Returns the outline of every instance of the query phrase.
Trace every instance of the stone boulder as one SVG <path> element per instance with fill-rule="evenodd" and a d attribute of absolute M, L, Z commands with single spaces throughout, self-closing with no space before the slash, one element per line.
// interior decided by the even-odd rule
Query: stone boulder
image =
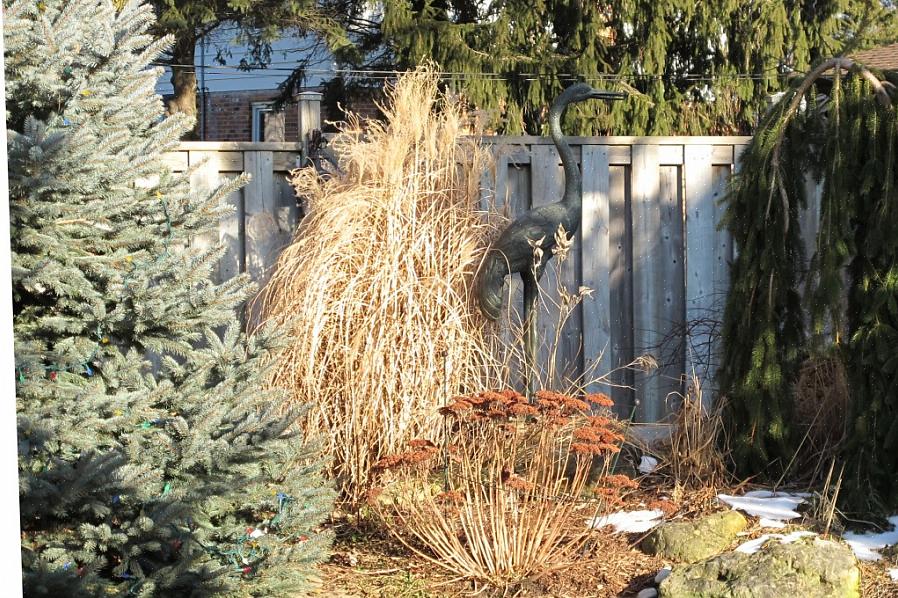
<path fill-rule="evenodd" d="M 735 511 L 727 511 L 710 515 L 691 521 L 668 522 L 661 525 L 642 541 L 641 547 L 646 553 L 681 562 L 693 562 L 700 561 L 720 553 L 728 548 L 738 533 L 747 528 L 748 522 L 744 516 Z"/>
<path fill-rule="evenodd" d="M 660 598 L 777 598 L 790 597 L 813 598 L 860 598 L 860 571 L 851 549 L 846 545 L 817 538 L 811 538 L 785 544 L 773 539 L 755 554 L 729 552 L 702 562 L 675 567 L 672 572 L 659 586 Z"/>

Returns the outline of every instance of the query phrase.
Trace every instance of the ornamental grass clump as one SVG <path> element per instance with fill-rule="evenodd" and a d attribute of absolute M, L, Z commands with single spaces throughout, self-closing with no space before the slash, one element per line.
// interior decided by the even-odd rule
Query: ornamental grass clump
<path fill-rule="evenodd" d="M 372 465 L 386 455 L 400 452 L 413 437 L 437 436 L 442 422 L 436 409 L 445 404 L 450 393 L 492 384 L 500 370 L 492 361 L 485 321 L 472 305 L 468 290 L 492 229 L 480 208 L 480 175 L 489 165 L 488 152 L 464 135 L 467 118 L 460 103 L 439 93 L 435 73 L 420 68 L 386 89 L 385 120 L 363 123 L 352 117 L 331 145 L 339 159 L 339 171 L 324 181 L 310 168 L 294 172 L 293 185 L 306 203 L 306 214 L 291 245 L 282 253 L 263 297 L 264 318 L 293 331 L 296 340 L 280 360 L 272 384 L 291 387 L 295 401 L 312 406 L 304 423 L 309 435 L 326 439 L 333 457 L 332 473 L 347 499 L 355 502 L 367 489 Z"/>
<path fill-rule="evenodd" d="M 619 450 L 623 439 L 610 412 L 611 401 L 602 393 L 581 398 L 540 390 L 533 404 L 513 390 L 458 396 L 440 411 L 446 418 L 447 433 L 444 446 L 421 439 L 410 444 L 408 451 L 384 458 L 376 465 L 383 493 L 371 496 L 371 505 L 394 535 L 415 553 L 460 578 L 506 590 L 572 565 L 586 544 L 589 531 L 582 521 L 619 497 L 620 490 L 636 484 L 625 476 L 609 475 L 612 458 Z"/>

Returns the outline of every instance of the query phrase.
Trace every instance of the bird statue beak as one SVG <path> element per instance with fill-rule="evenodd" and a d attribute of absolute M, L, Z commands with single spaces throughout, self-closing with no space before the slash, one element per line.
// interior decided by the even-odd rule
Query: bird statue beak
<path fill-rule="evenodd" d="M 621 100 L 626 98 L 627 94 L 620 92 L 616 92 L 601 90 L 594 90 L 590 93 L 589 97 L 594 99 L 613 100 Z"/>

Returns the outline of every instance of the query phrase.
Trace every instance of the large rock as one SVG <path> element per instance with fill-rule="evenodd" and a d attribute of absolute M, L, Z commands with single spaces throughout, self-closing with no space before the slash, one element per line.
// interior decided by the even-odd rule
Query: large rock
<path fill-rule="evenodd" d="M 790 597 L 813 598 L 855 598 L 860 596 L 860 572 L 850 547 L 831 541 L 814 538 L 784 544 L 772 539 L 755 555 L 736 552 L 726 553 L 703 562 L 677 567 L 659 586 L 660 598 L 779 598 Z"/>
<path fill-rule="evenodd" d="M 735 511 L 727 511 L 710 515 L 693 521 L 673 522 L 664 523 L 643 540 L 641 547 L 647 553 L 678 561 L 689 562 L 700 561 L 726 550 L 735 539 L 737 534 L 748 526 L 748 522 L 744 516 Z"/>

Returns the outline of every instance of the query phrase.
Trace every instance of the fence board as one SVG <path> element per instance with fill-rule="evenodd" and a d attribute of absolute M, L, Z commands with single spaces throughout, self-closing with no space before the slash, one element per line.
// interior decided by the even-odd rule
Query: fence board
<path fill-rule="evenodd" d="M 289 171 L 298 168 L 301 163 L 300 157 L 298 153 L 286 151 L 274 151 L 272 163 L 274 171 Z"/>
<path fill-rule="evenodd" d="M 218 240 L 225 248 L 225 252 L 219 264 L 218 275 L 219 282 L 224 282 L 245 271 L 244 232 L 243 190 L 238 190 L 229 194 L 226 199 L 233 212 L 220 219 Z M 237 175 L 231 173 L 220 175 L 222 180 L 232 180 Z"/>
<path fill-rule="evenodd" d="M 712 315 L 715 287 L 714 277 L 717 259 L 717 210 L 715 205 L 716 193 L 712 163 L 712 145 L 693 145 L 686 147 L 685 172 L 685 189 L 689 199 L 685 220 L 687 232 L 686 261 L 688 270 L 686 280 L 686 321 L 702 320 Z M 686 339 L 686 376 L 695 375 L 702 383 L 715 374 L 711 365 L 711 331 L 704 327 L 696 329 L 690 329 Z"/>
<path fill-rule="evenodd" d="M 207 194 L 219 187 L 220 183 L 218 173 L 219 157 L 217 152 L 197 151 L 189 151 L 188 156 L 188 163 L 190 167 L 198 167 L 191 174 L 190 179 L 191 189 Z M 200 250 L 205 250 L 217 245 L 218 235 L 214 230 L 200 235 L 193 236 L 190 240 L 190 246 Z"/>
<path fill-rule="evenodd" d="M 537 327 L 538 343 L 536 365 L 543 386 L 554 387 L 560 382 L 556 365 L 564 356 L 557 345 L 561 334 L 557 327 L 559 321 L 557 274 L 557 261 L 553 259 L 549 263 L 539 283 L 540 292 Z M 559 201 L 563 192 L 564 179 L 560 164 L 560 159 L 554 146 L 534 146 L 532 153 L 532 184 L 531 209 Z"/>
<path fill-rule="evenodd" d="M 501 329 L 503 342 L 510 351 L 508 379 L 518 388 L 523 388 L 524 382 L 522 367 L 522 348 L 521 344 L 523 328 L 523 283 L 520 275 L 514 275 L 507 278 L 506 296 L 507 302 L 502 318 Z M 508 168 L 506 176 L 507 186 L 507 198 L 502 207 L 503 212 L 510 218 L 529 210 L 531 193 L 531 170 L 529 165 L 512 165 Z"/>
<path fill-rule="evenodd" d="M 635 352 L 639 354 L 655 352 L 662 339 L 659 333 L 663 310 L 659 247 L 658 241 L 661 233 L 660 172 L 657 146 L 641 145 L 633 147 L 632 180 L 632 201 L 633 223 L 632 237 L 633 251 L 634 335 Z M 640 372 L 635 376 L 637 409 L 641 421 L 656 421 L 660 413 L 661 395 L 657 376 L 651 373 Z"/>
<path fill-rule="evenodd" d="M 275 167 L 274 184 L 276 199 L 276 222 L 278 229 L 277 245 L 274 250 L 274 254 L 270 254 L 266 259 L 269 266 L 274 264 L 279 253 L 292 239 L 295 230 L 300 218 L 300 209 L 296 193 L 286 173 L 280 172 Z"/>
<path fill-rule="evenodd" d="M 276 207 L 272 161 L 272 151 L 258 151 L 245 153 L 245 171 L 253 177 L 244 188 L 245 232 L 246 240 L 246 271 L 256 280 L 263 280 L 272 254 L 277 247 L 278 228 L 274 216 Z"/>
<path fill-rule="evenodd" d="M 583 188 L 582 243 L 582 285 L 592 289 L 591 296 L 585 298 L 582 305 L 584 361 L 585 383 L 610 372 L 612 361 L 611 303 L 612 299 L 610 280 L 611 269 L 610 238 L 610 171 L 608 146 L 584 146 L 582 154 Z M 603 386 L 592 383 L 587 385 L 587 392 L 605 390 Z"/>
<path fill-rule="evenodd" d="M 710 312 L 706 315 L 708 338 L 711 344 L 708 352 L 709 370 L 708 376 L 704 381 L 703 388 L 710 391 L 708 397 L 703 396 L 703 403 L 709 407 L 717 394 L 716 375 L 720 362 L 720 356 L 722 349 L 720 338 L 724 308 L 730 283 L 730 268 L 735 256 L 732 238 L 728 231 L 720 228 L 726 208 L 723 202 L 733 171 L 733 165 L 714 166 L 714 192 L 713 199 L 715 210 L 715 232 L 716 238 L 714 268 L 712 276 L 714 283 L 712 289 L 713 299 L 710 305 Z"/>
<path fill-rule="evenodd" d="M 660 169 L 661 227 L 657 256 L 660 278 L 656 283 L 661 289 L 660 311 L 655 331 L 661 340 L 657 352 L 659 368 L 656 374 L 661 413 L 675 409 L 684 390 L 683 384 L 685 365 L 685 347 L 683 341 L 683 331 L 685 327 L 685 298 L 684 241 L 682 166 L 667 166 Z"/>
<path fill-rule="evenodd" d="M 611 166 L 609 170 L 610 220 L 609 240 L 611 251 L 611 269 L 609 275 L 612 311 L 611 322 L 611 361 L 613 370 L 610 379 L 613 384 L 611 396 L 615 404 L 615 412 L 622 417 L 634 416 L 635 396 L 633 386 L 635 382 L 633 369 L 622 369 L 634 359 L 634 338 L 633 333 L 634 311 L 633 282 L 633 217 L 631 187 L 631 168 L 627 166 Z"/>
<path fill-rule="evenodd" d="M 557 369 L 562 387 L 568 387 L 572 385 L 581 386 L 584 369 L 583 352 L 583 333 L 584 329 L 582 303 L 573 303 L 583 280 L 582 256 L 583 252 L 583 234 L 582 225 L 573 236 L 571 246 L 565 261 L 560 268 L 560 281 L 565 290 L 562 309 L 564 321 L 558 339 Z M 564 184 L 563 172 L 561 178 L 562 188 Z"/>

